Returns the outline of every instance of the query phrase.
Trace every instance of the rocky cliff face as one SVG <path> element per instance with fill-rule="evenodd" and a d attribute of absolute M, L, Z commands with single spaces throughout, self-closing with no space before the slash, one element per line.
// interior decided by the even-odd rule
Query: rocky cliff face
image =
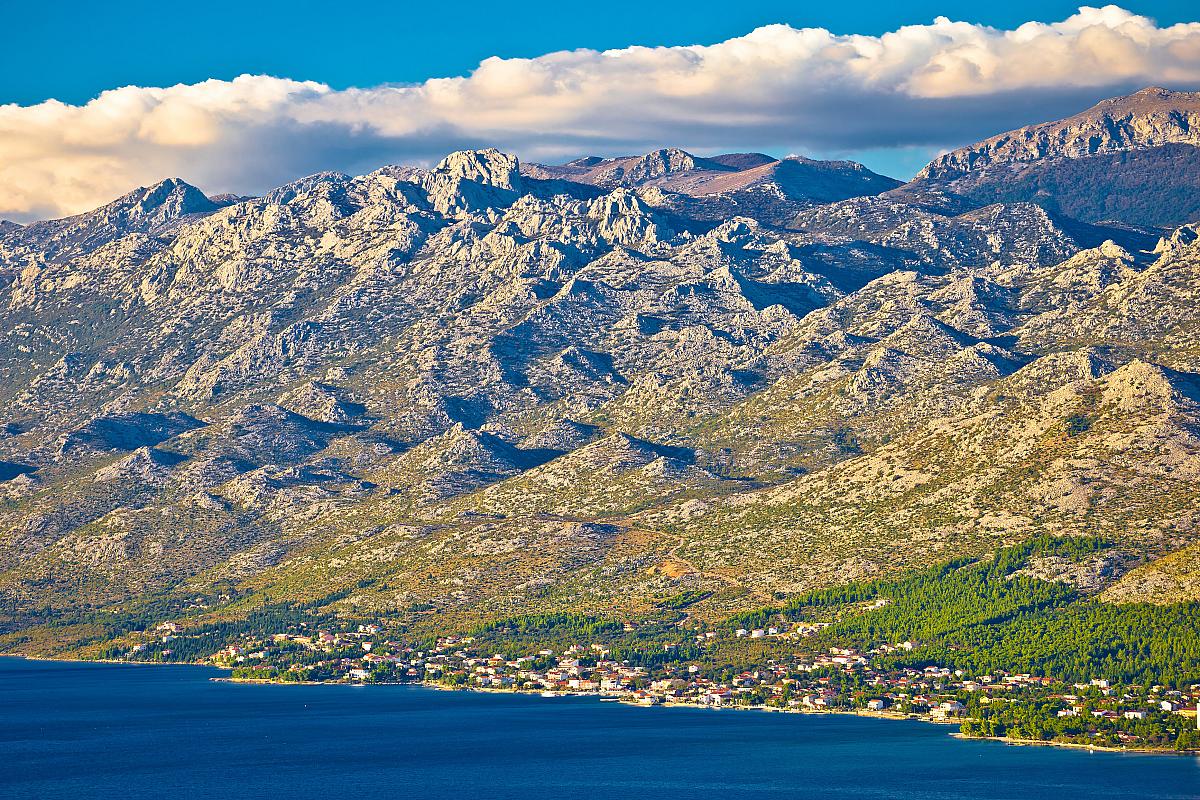
<path fill-rule="evenodd" d="M 152 601 L 156 609 L 258 598 L 319 599 L 400 615 L 414 607 L 480 616 L 651 601 L 656 595 L 701 589 L 715 614 L 785 593 L 988 550 L 1035 533 L 1102 533 L 1118 540 L 1130 567 L 1198 539 L 1200 252 L 1193 226 L 1159 238 L 1127 227 L 1087 225 L 1029 202 L 980 204 L 946 191 L 891 183 L 851 165 L 666 151 L 621 166 L 591 160 L 542 169 L 492 149 L 452 154 L 433 169 L 389 167 L 362 176 L 311 175 L 257 198 L 213 202 L 179 181 L 139 190 L 94 213 L 0 232 L 0 595 L 15 630 L 52 616 Z M 1140 572 L 1122 579 L 1119 597 L 1136 595 Z"/>

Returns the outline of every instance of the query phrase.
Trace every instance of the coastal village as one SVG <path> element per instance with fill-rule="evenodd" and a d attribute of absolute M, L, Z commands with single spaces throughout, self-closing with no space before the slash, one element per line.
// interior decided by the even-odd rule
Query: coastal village
<path fill-rule="evenodd" d="M 1054 720 L 1054 737 L 1036 729 L 1008 728 L 1006 739 L 1051 739 L 1080 746 L 1163 749 L 1172 742 L 1190 742 L 1200 723 L 1195 717 L 1200 685 L 1183 690 L 1157 686 L 1118 686 L 1103 678 L 1070 685 L 1045 676 L 1004 673 L 973 675 L 933 665 L 921 669 L 884 666 L 880 662 L 914 649 L 914 642 L 889 643 L 867 651 L 833 647 L 824 652 L 794 652 L 740 672 L 716 674 L 671 652 L 711 647 L 720 639 L 798 644 L 815 633 L 815 626 L 695 632 L 693 641 L 661 644 L 665 656 L 651 667 L 613 658 L 609 644 L 585 642 L 515 654 L 490 652 L 486 644 L 471 636 L 442 636 L 426 650 L 390 638 L 378 624 L 362 624 L 351 630 L 293 630 L 259 638 L 248 636 L 210 656 L 212 664 L 233 670 L 230 680 L 287 683 L 417 683 L 441 688 L 534 692 L 544 696 L 597 695 L 605 699 L 649 706 L 670 705 L 824 713 L 854 713 L 961 725 L 965 735 L 994 735 L 998 730 L 985 722 L 1007 709 L 1035 709 Z M 152 646 L 169 657 L 171 642 L 182 633 L 174 622 L 159 625 L 157 642 L 135 646 L 127 657 L 136 659 Z"/>

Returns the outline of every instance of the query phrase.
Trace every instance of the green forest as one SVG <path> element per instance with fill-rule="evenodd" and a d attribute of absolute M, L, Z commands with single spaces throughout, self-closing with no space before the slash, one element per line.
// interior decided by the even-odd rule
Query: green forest
<path fill-rule="evenodd" d="M 1054 677 L 1067 682 L 1104 678 L 1124 683 L 1152 683 L 1181 688 L 1200 681 L 1200 604 L 1188 603 L 1160 606 L 1148 604 L 1113 605 L 1084 597 L 1068 584 L 1043 580 L 1020 573 L 1033 556 L 1050 555 L 1079 560 L 1113 545 L 1104 539 L 1039 537 L 980 561 L 957 560 L 897 578 L 850 584 L 795 597 L 784 605 L 736 615 L 727 624 L 736 627 L 760 627 L 777 621 L 797 621 L 832 614 L 836 621 L 819 635 L 823 641 L 860 648 L 911 641 L 917 647 L 893 658 L 894 666 L 942 665 L 976 675 L 1002 670 Z M 860 611 L 857 605 L 882 602 L 883 606 Z"/>

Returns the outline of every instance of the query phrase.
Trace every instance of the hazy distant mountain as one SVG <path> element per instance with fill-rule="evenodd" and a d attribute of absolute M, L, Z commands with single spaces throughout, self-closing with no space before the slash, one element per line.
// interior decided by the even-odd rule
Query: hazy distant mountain
<path fill-rule="evenodd" d="M 594 156 L 581 158 L 558 166 L 533 164 L 525 167 L 525 173 L 534 177 L 551 178 L 562 178 L 607 188 L 643 186 L 647 184 L 669 182 L 682 175 L 734 172 L 739 168 L 715 159 L 704 159 L 675 148 L 665 148 L 645 155 L 603 159 Z M 758 156 L 769 161 L 775 160 L 765 156 Z"/>
<path fill-rule="evenodd" d="M 1092 186 L 1094 207 L 1114 208 L 1112 225 L 1072 219 L 1069 193 L 995 202 L 1002 185 L 1102 158 L 1135 160 L 1187 147 L 1195 97 L 1154 91 L 1106 103 L 1081 116 L 948 154 L 905 187 L 853 163 L 734 154 L 702 159 L 672 148 L 637 157 L 536 166 L 494 149 L 453 153 L 433 169 L 392 166 L 359 177 L 330 172 L 301 178 L 257 198 L 210 198 L 177 179 L 136 191 L 88 215 L 0 230 L 0 626 L 14 632 L 72 613 L 142 604 L 147 619 L 204 598 L 218 615 L 291 599 L 399 616 L 429 609 L 475 621 L 525 611 L 651 606 L 660 598 L 695 591 L 690 613 L 726 614 L 772 597 L 981 553 L 1042 533 L 1105 535 L 1121 555 L 1080 585 L 1149 601 L 1200 595 L 1178 563 L 1200 545 L 1200 237 L 1190 224 L 1156 235 L 1132 227 L 1152 206 L 1111 204 Z M 55 647 L 96 635 L 84 624 L 52 628 Z M 1156 181 L 1188 195 L 1171 173 Z"/>
<path fill-rule="evenodd" d="M 667 148 L 644 155 L 610 159 L 587 157 L 560 166 L 530 165 L 523 170 L 532 177 L 562 179 L 607 188 L 655 188 L 663 192 L 693 198 L 694 202 L 676 201 L 674 207 L 695 218 L 718 220 L 741 214 L 755 217 L 771 223 L 784 224 L 791 213 L 815 204 L 874 194 L 900 185 L 899 181 L 876 174 L 860 164 L 846 161 L 817 161 L 796 156 L 780 160 L 758 153 L 725 154 L 702 159 L 676 148 Z"/>

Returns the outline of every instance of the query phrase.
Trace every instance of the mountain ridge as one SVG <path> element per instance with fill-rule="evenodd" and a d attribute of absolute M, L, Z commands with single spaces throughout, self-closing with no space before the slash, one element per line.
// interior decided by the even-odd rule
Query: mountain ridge
<path fill-rule="evenodd" d="M 1169 144 L 1188 144 L 1200 147 L 1200 92 L 1177 92 L 1158 87 L 1148 87 L 1130 95 L 1103 100 L 1091 108 L 1061 120 L 1022 127 L 938 156 L 917 174 L 916 179 L 952 177 L 996 164 L 1038 160 L 1053 157 L 1075 158 L 1109 151 L 1153 147 Z"/>
<path fill-rule="evenodd" d="M 1150 87 L 1131 95 L 1105 100 L 1087 110 L 1063 120 L 1026 126 L 935 157 L 901 192 L 922 193 L 939 190 L 958 195 L 974 203 L 1032 201 L 1054 211 L 1091 223 L 1119 220 L 1132 225 L 1167 228 L 1194 221 L 1200 214 L 1200 92 L 1173 92 L 1158 87 Z"/>
<path fill-rule="evenodd" d="M 391 165 L 360 176 L 329 172 L 303 177 L 256 198 L 210 199 L 177 179 L 135 191 L 92 213 L 0 233 L 0 647 L 20 647 L 25 635 L 67 650 L 88 637 L 86 624 L 45 627 L 46 619 L 82 619 L 97 609 L 180 609 L 199 597 L 227 618 L 280 601 L 414 620 L 433 609 L 449 621 L 564 610 L 595 612 L 690 591 L 689 613 L 710 620 L 781 597 L 988 553 L 1037 535 L 1101 536 L 1116 543 L 1111 597 L 1158 599 L 1164 575 L 1187 575 L 1174 561 L 1148 566 L 1199 541 L 1198 491 L 1200 243 L 1191 224 L 1165 232 L 1080 220 L 1030 201 L 984 203 L 940 186 L 887 181 L 852 164 L 736 154 L 701 159 L 671 148 L 628 160 L 581 159 L 556 172 L 493 149 L 454 152 L 430 169 Z"/>

